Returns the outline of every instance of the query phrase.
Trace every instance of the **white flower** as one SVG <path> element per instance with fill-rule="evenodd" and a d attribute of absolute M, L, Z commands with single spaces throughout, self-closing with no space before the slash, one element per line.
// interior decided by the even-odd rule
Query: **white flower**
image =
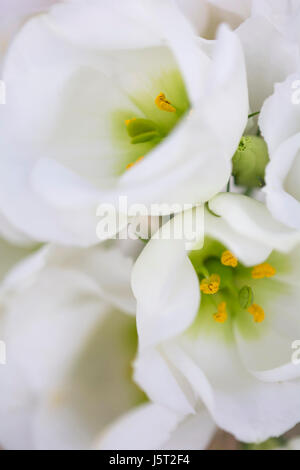
<path fill-rule="evenodd" d="M 64 250 L 57 247 L 45 247 L 14 268 L 7 276 L 1 286 L 0 306 L 1 310 L 0 337 L 6 344 L 7 364 L 0 367 L 1 396 L 0 413 L 0 443 L 6 448 L 81 448 L 88 447 L 97 434 L 109 421 L 140 401 L 142 395 L 130 380 L 130 361 L 135 355 L 134 339 L 135 325 L 134 319 L 122 313 L 118 313 L 118 309 L 134 313 L 135 304 L 130 289 L 129 278 L 132 261 L 124 256 L 115 248 L 94 248 L 90 250 Z M 121 401 L 118 394 L 123 393 Z"/>
<path fill-rule="evenodd" d="M 260 15 L 265 17 L 286 37 L 290 40 L 297 43 L 300 47 L 299 25 L 300 17 L 300 4 L 299 0 L 252 0 L 252 15 Z"/>
<path fill-rule="evenodd" d="M 246 442 L 264 441 L 271 436 L 278 436 L 300 421 L 300 367 L 292 363 L 292 343 L 300 338 L 299 297 L 300 235 L 274 220 L 263 204 L 245 196 L 226 193 L 214 197 L 205 216 L 205 238 L 203 248 L 186 254 L 183 241 L 151 239 L 134 266 L 132 283 L 137 302 L 137 322 L 139 337 L 139 354 L 135 367 L 135 379 L 153 401 L 185 414 L 194 413 L 205 404 L 218 426 L 235 435 L 237 439 Z M 182 216 L 178 214 L 170 224 L 182 224 Z"/>
<path fill-rule="evenodd" d="M 246 61 L 248 81 L 250 107 L 253 112 L 259 112 L 265 99 L 272 94 L 275 83 L 283 80 L 290 74 L 296 70 L 299 56 L 299 44 L 290 40 L 278 25 L 279 21 L 274 21 L 281 17 L 278 13 L 275 8 L 278 2 L 270 2 L 266 0 L 253 1 L 251 17 L 239 26 L 236 32 L 242 43 Z M 290 20 L 294 19 L 294 10 L 291 9 L 291 3 L 287 0 L 280 2 L 287 12 Z M 264 47 L 267 43 L 268 47 Z"/>
<path fill-rule="evenodd" d="M 35 239 L 70 244 L 87 245 L 96 241 L 96 206 L 100 202 L 117 204 L 119 196 L 128 196 L 128 204 L 137 203 L 198 203 L 208 200 L 226 184 L 230 174 L 232 157 L 246 124 L 248 110 L 247 87 L 243 56 L 238 38 L 224 26 L 220 31 L 211 57 L 195 35 L 190 25 L 170 0 L 142 0 L 116 1 L 74 0 L 54 7 L 48 15 L 40 15 L 27 23 L 18 35 L 7 54 L 3 74 L 8 89 L 7 104 L 1 108 L 1 166 L 0 203 L 6 217 Z"/>
<path fill-rule="evenodd" d="M 265 103 L 262 110 L 259 122 L 262 133 L 268 145 L 270 157 L 270 162 L 266 170 L 266 187 L 264 188 L 267 204 L 274 217 L 289 226 L 300 229 L 300 194 L 299 190 L 300 180 L 300 73 L 299 72 L 289 76 L 285 81 L 275 86 L 275 92 Z"/>
<path fill-rule="evenodd" d="M 6 365 L 0 365 L 0 444 L 7 449 L 85 449 L 90 447 L 127 449 L 164 448 L 180 448 L 191 445 L 201 448 L 206 446 L 216 427 L 204 409 L 200 417 L 188 419 L 184 415 L 152 403 L 142 404 L 147 398 L 131 379 L 131 364 L 136 352 L 136 335 L 135 318 L 122 312 L 132 314 L 135 310 L 135 302 L 130 287 L 130 273 L 133 259 L 124 256 L 118 247 L 103 245 L 88 249 L 64 249 L 53 246 L 45 247 L 20 263 L 3 280 L 0 293 L 0 339 L 6 343 Z M 7 246 L 3 246 L 2 269 L 11 265 L 22 253 L 8 251 Z M 189 439 L 196 423 L 201 433 Z M 129 409 L 129 414 L 119 419 Z"/>

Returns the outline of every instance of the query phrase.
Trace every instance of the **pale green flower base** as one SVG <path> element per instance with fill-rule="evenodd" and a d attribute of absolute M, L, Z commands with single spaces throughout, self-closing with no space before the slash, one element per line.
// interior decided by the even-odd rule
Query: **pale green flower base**
<path fill-rule="evenodd" d="M 138 91 L 129 98 L 139 110 L 139 114 L 135 114 L 130 110 L 115 110 L 112 114 L 112 139 L 120 150 L 120 156 L 115 170 L 118 175 L 123 174 L 128 164 L 133 163 L 139 158 L 147 154 L 167 136 L 174 128 L 185 113 L 189 110 L 190 106 L 188 95 L 181 75 L 179 69 L 175 69 L 168 71 L 164 71 L 161 75 L 151 80 L 151 90 L 140 92 Z M 139 118 L 148 119 L 156 124 L 161 136 L 147 142 L 132 145 L 126 128 L 125 121 L 133 118 Z M 165 94 L 167 98 L 176 109 L 176 113 L 163 111 L 158 108 L 155 103 L 155 99 L 160 92 Z"/>
<path fill-rule="evenodd" d="M 202 294 L 200 306 L 197 317 L 188 334 L 196 335 L 200 334 L 207 337 L 218 334 L 222 340 L 226 342 L 230 342 L 235 341 L 233 327 L 236 326 L 244 338 L 248 340 L 255 340 L 265 333 L 269 325 L 268 316 L 272 315 L 272 311 L 268 311 L 268 307 L 269 301 L 275 297 L 283 294 L 287 295 L 289 291 L 289 285 L 278 280 L 277 277 L 288 273 L 291 269 L 289 257 L 274 251 L 266 261 L 276 269 L 276 275 L 271 278 L 260 279 L 254 280 L 251 275 L 252 267 L 246 267 L 239 262 L 236 268 L 220 265 L 219 271 L 214 271 L 221 276 L 221 281 L 220 289 L 216 294 L 212 295 Z M 206 269 L 205 263 L 210 259 L 220 260 L 222 254 L 227 248 L 218 241 L 206 237 L 203 248 L 197 251 L 192 251 L 189 256 L 199 278 L 199 283 L 204 276 L 202 271 Z M 252 290 L 254 295 L 253 302 L 261 306 L 265 311 L 266 317 L 264 321 L 260 323 L 255 323 L 252 316 L 247 310 L 241 307 L 238 296 L 239 290 L 244 286 L 249 286 Z M 226 302 L 226 308 L 228 316 L 226 322 L 221 324 L 214 320 L 213 316 L 217 311 L 217 307 L 222 302 Z M 227 283 L 223 280 L 227 278 Z"/>

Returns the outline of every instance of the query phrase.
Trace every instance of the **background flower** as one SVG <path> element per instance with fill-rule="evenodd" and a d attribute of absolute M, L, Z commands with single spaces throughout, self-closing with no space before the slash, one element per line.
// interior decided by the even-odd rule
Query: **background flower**
<path fill-rule="evenodd" d="M 126 4 L 113 1 L 73 1 L 57 6 L 47 15 L 40 16 L 27 23 L 14 42 L 6 58 L 3 76 L 9 87 L 9 100 L 2 111 L 3 131 L 1 158 L 2 178 L 1 206 L 6 217 L 35 239 L 85 246 L 96 242 L 96 208 L 100 201 L 116 204 L 120 195 L 128 197 L 128 204 L 137 203 L 197 203 L 208 200 L 225 185 L 230 175 L 232 157 L 246 124 L 248 110 L 247 87 L 243 56 L 238 38 L 225 27 L 221 29 L 211 57 L 199 43 L 190 25 L 170 1 L 132 1 Z M 170 103 L 170 113 L 154 102 L 161 92 Z"/>
<path fill-rule="evenodd" d="M 298 72 L 289 76 L 284 82 L 276 84 L 274 93 L 265 103 L 262 109 L 260 120 L 260 127 L 268 146 L 271 160 L 266 170 L 266 186 L 264 190 L 266 194 L 267 204 L 273 215 L 279 220 L 291 227 L 300 229 L 300 195 L 299 191 L 300 173 L 300 101 L 299 97 L 300 79 L 300 74 Z"/>
<path fill-rule="evenodd" d="M 61 249 L 57 247 L 45 247 L 28 258 L 11 271 L 2 283 L 0 301 L 1 309 L 0 335 L 7 347 L 7 364 L 0 368 L 1 395 L 0 416 L 0 442 L 7 449 L 72 449 L 89 447 L 100 431 L 123 412 L 146 399 L 131 380 L 131 362 L 135 354 L 136 338 L 134 318 L 119 311 L 134 312 L 135 303 L 129 286 L 131 259 L 126 257 L 116 248 L 103 247 L 87 251 Z"/>

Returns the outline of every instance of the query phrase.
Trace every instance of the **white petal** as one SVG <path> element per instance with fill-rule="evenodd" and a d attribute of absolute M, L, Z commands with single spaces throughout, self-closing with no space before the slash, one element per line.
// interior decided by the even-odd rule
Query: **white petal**
<path fill-rule="evenodd" d="M 160 348 L 150 348 L 138 354 L 134 367 L 134 377 L 135 381 L 147 394 L 147 395 L 153 402 L 174 410 L 183 415 L 194 414 L 195 399 L 192 393 L 188 394 L 187 391 L 191 391 L 187 384 L 181 380 L 179 374 L 176 374 L 176 367 L 170 369 L 170 364 L 167 363 L 164 357 L 163 352 Z"/>
<path fill-rule="evenodd" d="M 225 149 L 225 157 L 231 159 L 247 124 L 249 104 L 245 62 L 242 46 L 237 35 L 229 30 L 224 24 L 218 29 L 217 39 L 213 56 L 213 64 L 211 72 L 205 88 L 205 99 L 200 104 L 205 120 L 215 132 L 217 141 L 221 142 Z"/>
<path fill-rule="evenodd" d="M 100 3 L 96 0 L 72 0 L 61 5 L 56 5 L 51 11 L 48 21 L 56 26 L 54 27 L 69 40 L 78 45 L 91 48 L 114 49 L 136 48 L 137 46 L 141 48 L 157 45 L 162 38 L 158 33 L 153 22 L 149 21 L 149 12 L 151 12 L 151 6 L 146 1 L 130 0 L 125 5 L 116 0 L 105 0 Z M 159 9 L 159 4 L 155 0 L 156 5 Z M 114 28 L 112 31 L 112 24 Z"/>
<path fill-rule="evenodd" d="M 187 417 L 184 421 L 181 422 L 177 429 L 172 435 L 169 441 L 164 445 L 165 449 L 200 450 L 206 449 L 217 429 L 215 424 L 208 412 L 204 408 L 195 415 L 191 417 Z"/>
<path fill-rule="evenodd" d="M 33 244 L 32 240 L 25 235 L 21 232 L 7 220 L 7 218 L 0 211 L 0 233 L 2 237 L 14 244 L 18 245 L 22 245 L 24 246 Z"/>
<path fill-rule="evenodd" d="M 63 373 L 73 359 L 81 343 L 107 308 L 102 302 L 96 285 L 84 275 L 77 272 L 52 268 L 43 273 L 40 273 L 38 283 L 21 290 L 20 294 L 11 299 L 6 307 L 9 312 L 6 328 L 6 336 L 10 341 L 10 355 L 13 360 L 20 364 L 34 388 L 39 390 L 47 386 Z M 42 331 L 47 332 L 48 341 L 41 335 Z M 73 320 L 70 326 L 70 316 Z M 26 350 L 26 356 L 21 352 Z M 76 302 L 76 310 L 73 309 Z"/>
<path fill-rule="evenodd" d="M 227 10 L 238 15 L 242 18 L 246 19 L 250 15 L 251 11 L 251 0 L 208 0 L 209 2 L 217 6 L 222 9 Z"/>
<path fill-rule="evenodd" d="M 137 165 L 123 175 L 114 192 L 103 193 L 103 200 L 110 201 L 117 205 L 120 194 L 128 197 L 128 205 L 142 203 L 148 206 L 152 204 L 192 204 L 204 202 L 209 199 L 224 187 L 230 176 L 231 166 L 228 155 L 212 129 L 208 127 L 203 115 L 195 110 L 169 136 Z M 155 180 L 155 192 L 152 191 Z"/>
<path fill-rule="evenodd" d="M 165 239 L 157 239 L 153 238 L 147 245 L 136 262 L 132 275 L 132 286 L 134 294 L 138 300 L 137 305 L 137 324 L 140 341 L 140 347 L 143 349 L 160 342 L 184 330 L 193 322 L 199 305 L 200 297 L 199 282 L 195 271 L 187 256 L 183 240 Z M 169 222 L 172 227 L 182 223 L 180 214 Z M 149 273 L 151 277 L 151 282 L 149 282 Z M 182 305 L 181 299 L 185 299 Z M 162 230 L 166 230 L 166 225 Z M 138 301 L 142 298 L 142 303 Z"/>
<path fill-rule="evenodd" d="M 253 0 L 252 5 L 252 15 L 260 15 L 265 17 L 281 32 L 287 37 L 292 40 L 299 40 L 299 33 L 297 25 L 299 20 L 300 6 L 298 0 Z"/>
<path fill-rule="evenodd" d="M 206 233 L 214 239 L 218 240 L 234 254 L 239 259 L 246 265 L 250 266 L 264 261 L 270 254 L 272 250 L 271 247 L 264 243 L 258 243 L 258 241 L 244 234 L 241 234 L 236 231 L 235 227 L 232 227 L 224 217 L 217 217 L 207 212 L 206 211 L 205 220 Z"/>
<path fill-rule="evenodd" d="M 285 141 L 278 147 L 266 169 L 266 186 L 264 189 L 266 196 L 267 206 L 275 218 L 290 227 L 300 229 L 300 195 L 299 191 L 300 171 L 299 165 L 300 159 L 299 155 L 300 149 L 300 132 Z"/>
<path fill-rule="evenodd" d="M 161 406 L 153 404 L 146 404 L 130 412 L 118 421 L 100 437 L 97 448 L 102 450 L 117 449 L 122 450 L 126 449 L 130 450 L 135 449 L 158 449 L 164 447 L 164 443 L 168 441 L 172 433 L 176 428 L 181 419 L 181 416 Z"/>
<path fill-rule="evenodd" d="M 283 37 L 269 21 L 263 17 L 257 16 L 247 20 L 238 28 L 237 33 L 242 42 L 245 54 L 247 70 L 250 101 L 250 107 L 253 112 L 259 112 L 265 99 L 272 94 L 274 83 L 279 82 L 283 80 L 297 69 L 298 51 L 297 46 L 293 44 Z M 267 48 L 262 47 L 263 44 L 268 44 Z"/>
<path fill-rule="evenodd" d="M 275 249 L 281 252 L 289 252 L 299 241 L 299 233 L 286 227 L 274 219 L 264 204 L 248 197 L 236 194 L 228 193 L 224 193 L 215 197 L 210 203 L 210 207 L 212 211 L 221 216 L 234 231 L 243 236 L 251 239 L 263 247 L 270 252 Z"/>
<path fill-rule="evenodd" d="M 184 419 L 180 416 L 164 407 L 153 404 L 148 404 L 142 406 L 126 415 L 118 421 L 110 428 L 103 433 L 95 447 L 102 450 L 109 449 L 160 449 L 189 450 L 193 449 L 198 450 L 204 449 L 209 442 L 215 429 L 215 426 L 208 413 L 203 410 L 199 415 Z"/>
<path fill-rule="evenodd" d="M 17 0 L 3 0 L 1 3 L 1 10 L 2 14 L 0 20 L 0 54 L 4 53 L 13 36 L 27 19 L 32 15 L 40 13 L 50 7 L 56 0 L 23 0 L 21 3 Z"/>
<path fill-rule="evenodd" d="M 21 369 L 7 364 L 5 366 L 1 365 L 0 370 L 1 402 L 0 400 L 0 438 L 1 448 L 13 450 L 26 450 L 34 447 L 33 437 L 31 432 L 35 407 L 34 400 L 32 394 L 28 388 L 28 384 Z M 2 333 L 2 324 L 1 331 Z"/>
<path fill-rule="evenodd" d="M 197 0 L 176 0 L 177 5 L 179 6 L 181 10 L 193 25 L 199 35 L 203 35 L 205 31 L 210 18 L 210 14 L 208 5 L 207 5 L 206 1 L 200 2 Z"/>
<path fill-rule="evenodd" d="M 0 172 L 1 182 L 0 188 L 1 198 L 1 204 L 5 217 L 13 224 L 35 240 L 46 241 L 52 240 L 58 243 L 84 246 L 97 243 L 99 241 L 96 234 L 97 219 L 96 214 L 96 205 L 68 207 L 59 211 L 54 207 L 50 206 L 46 201 L 38 197 L 31 183 L 31 179 L 33 167 L 30 161 L 21 161 L 15 158 L 15 153 L 6 152 L 6 157 L 3 157 L 1 164 L 3 171 Z"/>
<path fill-rule="evenodd" d="M 98 323 L 89 336 L 80 346 L 80 350 L 71 368 L 61 381 L 52 383 L 46 394 L 41 397 L 33 427 L 34 440 L 36 449 L 86 449 L 90 447 L 98 435 L 121 415 L 143 401 L 145 397 L 132 381 L 130 371 L 130 365 L 135 353 L 136 344 L 135 331 L 135 323 L 133 319 L 117 312 L 110 311 L 104 319 Z"/>
<path fill-rule="evenodd" d="M 172 362 L 191 383 L 195 392 L 204 400 L 218 426 L 235 435 L 238 440 L 245 442 L 261 442 L 272 436 L 277 436 L 292 428 L 300 419 L 300 381 L 280 383 L 264 383 L 252 377 L 244 368 L 238 357 L 234 343 L 229 344 L 217 334 L 215 338 L 206 338 L 202 335 L 194 338 L 187 337 L 183 340 L 182 347 L 169 346 L 168 361 Z"/>
<path fill-rule="evenodd" d="M 119 242 L 114 241 L 107 245 L 103 244 L 87 249 L 79 249 L 52 247 L 51 254 L 51 258 L 48 262 L 54 265 L 60 266 L 65 269 L 75 269 L 81 272 L 85 272 L 97 285 L 102 298 L 106 300 L 109 304 L 113 305 L 123 311 L 135 315 L 136 303 L 130 286 L 131 274 L 133 263 L 133 257 L 123 254 L 119 246 Z"/>
<path fill-rule="evenodd" d="M 274 157 L 275 152 L 282 143 L 289 138 L 300 131 L 300 107 L 297 103 L 297 97 L 299 94 L 299 73 L 290 76 L 282 83 L 276 84 L 274 93 L 266 100 L 262 108 L 259 120 L 260 129 L 268 145 L 271 161 Z"/>

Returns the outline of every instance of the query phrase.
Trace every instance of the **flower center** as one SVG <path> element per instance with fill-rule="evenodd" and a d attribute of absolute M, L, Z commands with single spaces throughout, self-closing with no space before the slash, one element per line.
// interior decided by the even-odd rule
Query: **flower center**
<path fill-rule="evenodd" d="M 174 59 L 166 50 L 167 56 L 164 61 L 165 66 L 161 67 L 161 53 L 158 58 L 159 66 L 149 70 L 146 75 L 133 74 L 134 86 L 131 86 L 131 77 L 128 81 L 128 107 L 118 107 L 118 101 L 116 101 L 116 108 L 113 104 L 110 113 L 110 119 L 107 129 L 110 135 L 113 151 L 113 159 L 108 162 L 115 176 L 120 176 L 129 171 L 136 165 L 141 164 L 142 158 L 146 159 L 148 154 L 170 134 L 190 109 L 190 103 L 184 81 Z M 127 81 L 125 81 L 125 89 L 127 89 Z"/>
<path fill-rule="evenodd" d="M 216 242 L 217 246 L 217 257 L 213 250 L 208 249 L 206 254 L 191 252 L 190 258 L 199 278 L 200 289 L 204 297 L 201 302 L 207 302 L 206 297 L 214 305 L 215 311 L 213 315 L 214 320 L 218 323 L 225 323 L 231 315 L 231 317 L 244 311 L 252 316 L 255 323 L 260 323 L 264 321 L 265 317 L 265 313 L 263 307 L 255 303 L 255 290 L 256 282 L 261 282 L 260 280 L 276 276 L 276 270 L 272 265 L 267 262 L 250 267 L 246 267 L 238 261 L 237 257 L 230 251 Z M 247 278 L 252 286 L 247 285 Z"/>

